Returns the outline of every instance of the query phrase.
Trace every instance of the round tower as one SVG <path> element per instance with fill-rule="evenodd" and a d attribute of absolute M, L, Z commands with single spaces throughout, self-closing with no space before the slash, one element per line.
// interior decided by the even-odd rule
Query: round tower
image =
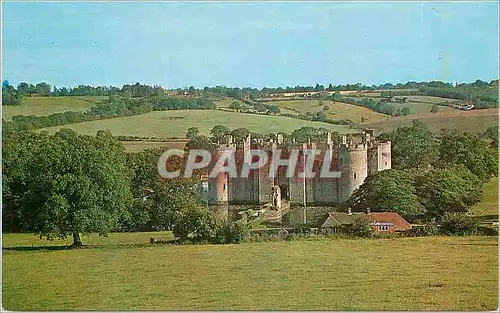
<path fill-rule="evenodd" d="M 341 145 L 339 159 L 340 162 L 339 167 L 341 174 L 339 188 L 339 198 L 340 202 L 345 202 L 351 196 L 353 192 L 361 186 L 368 174 L 367 144 L 358 144 L 356 145 Z"/>
<path fill-rule="evenodd" d="M 215 177 L 209 177 L 208 182 L 208 200 L 209 204 L 216 205 L 216 210 L 218 215 L 222 218 L 227 218 L 228 214 L 229 188 L 229 176 L 227 172 L 218 173 Z M 221 155 L 227 148 L 223 147 L 219 147 L 215 154 L 215 160 L 212 160 L 212 164 L 215 164 Z"/>

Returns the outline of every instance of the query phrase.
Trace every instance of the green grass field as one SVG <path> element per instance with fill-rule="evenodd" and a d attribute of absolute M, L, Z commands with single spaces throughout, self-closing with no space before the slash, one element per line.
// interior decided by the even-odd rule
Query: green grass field
<path fill-rule="evenodd" d="M 16 115 L 37 115 L 41 116 L 68 111 L 84 111 L 95 105 L 95 104 L 108 98 L 107 96 L 102 97 L 98 96 L 95 97 L 89 96 L 83 97 L 25 97 L 22 104 L 18 106 L 2 106 L 2 118 L 6 120 L 11 120 L 12 117 Z"/>
<path fill-rule="evenodd" d="M 460 101 L 460 100 L 449 98 L 442 97 L 426 96 L 405 96 L 410 102 L 413 101 L 417 101 L 434 104 L 440 103 L 448 101 L 449 102 L 455 102 Z M 397 98 L 403 98 L 401 96 Z"/>
<path fill-rule="evenodd" d="M 483 132 L 488 128 L 498 125 L 498 109 L 483 109 L 481 110 L 448 112 L 446 112 L 419 114 L 402 117 L 396 117 L 387 120 L 363 124 L 364 126 L 377 129 L 378 132 L 386 132 L 395 129 L 399 126 L 410 126 L 413 120 L 417 119 L 424 123 L 433 131 L 437 133 L 444 128 L 451 129 L 455 128 L 461 131 L 474 133 Z"/>
<path fill-rule="evenodd" d="M 185 137 L 186 132 L 189 127 L 199 127 L 201 134 L 208 135 L 212 127 L 217 124 L 224 125 L 231 129 L 242 127 L 248 128 L 249 130 L 262 133 L 277 132 L 279 131 L 290 132 L 303 126 L 322 127 L 342 133 L 353 132 L 357 130 L 341 126 L 318 122 L 314 122 L 285 117 L 227 112 L 216 110 L 176 110 L 174 111 L 157 111 L 141 115 L 73 124 L 42 129 L 51 132 L 55 132 L 61 128 L 70 128 L 78 132 L 88 134 L 95 135 L 98 130 L 110 129 L 114 135 L 132 135 L 144 137 Z"/>
<path fill-rule="evenodd" d="M 488 182 L 484 185 L 483 193 L 483 197 L 482 201 L 475 205 L 472 210 L 473 215 L 479 217 L 483 217 L 486 219 L 496 219 L 498 222 L 498 178 L 494 178 Z"/>
<path fill-rule="evenodd" d="M 410 101 L 406 103 L 390 103 L 393 105 L 397 108 L 398 108 L 402 109 L 406 107 L 410 108 L 411 115 L 412 114 L 417 114 L 428 113 L 430 112 L 433 105 L 434 104 L 428 103 L 414 102 Z M 443 106 L 439 106 L 440 113 L 441 112 L 451 112 L 458 111 L 458 110 L 451 107 Z"/>
<path fill-rule="evenodd" d="M 283 108 L 291 108 L 299 110 L 305 114 L 308 112 L 315 113 L 323 110 L 324 105 L 328 105 L 329 109 L 327 112 L 328 118 L 334 120 L 349 119 L 355 122 L 360 122 L 363 116 L 368 121 L 374 121 L 385 120 L 387 116 L 362 107 L 340 102 L 322 100 L 323 105 L 319 106 L 320 100 L 291 100 L 287 101 L 277 101 L 272 103 Z"/>
<path fill-rule="evenodd" d="M 228 108 L 232 103 L 236 101 L 237 102 L 241 105 L 242 108 L 249 108 L 250 106 L 243 102 L 239 100 L 231 99 L 223 99 L 225 100 L 221 100 L 215 101 L 217 108 Z"/>
<path fill-rule="evenodd" d="M 498 278 L 497 237 L 422 237 L 390 239 L 329 239 L 282 242 L 250 243 L 235 245 L 210 245 L 122 247 L 106 247 L 75 250 L 3 251 L 3 307 L 8 310 L 323 310 L 490 310 L 497 308 L 497 282 Z M 152 233 L 136 234 L 111 234 L 113 241 L 147 243 Z M 31 242 L 31 234 L 8 234 L 3 237 L 4 243 Z"/>

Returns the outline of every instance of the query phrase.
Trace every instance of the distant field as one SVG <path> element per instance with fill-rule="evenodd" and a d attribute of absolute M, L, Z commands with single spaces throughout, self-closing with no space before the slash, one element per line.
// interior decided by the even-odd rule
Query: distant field
<path fill-rule="evenodd" d="M 104 246 L 97 248 L 70 250 L 10 251 L 4 249 L 2 253 L 2 307 L 7 310 L 53 311 L 64 310 L 208 310 L 341 310 L 345 311 L 420 310 L 486 311 L 498 308 L 498 245 L 496 237 L 426 237 L 387 239 L 328 239 L 254 243 L 227 245 L 148 246 L 149 238 L 155 233 L 123 233 L 110 235 L 110 242 L 147 244 L 143 247 Z M 19 243 L 33 238 L 31 234 L 4 234 L 4 243 Z M 159 235 L 169 237 L 167 232 Z"/>
<path fill-rule="evenodd" d="M 498 178 L 495 178 L 485 184 L 484 189 L 484 196 L 481 202 L 475 205 L 472 210 L 474 216 L 491 216 L 498 215 Z"/>
<path fill-rule="evenodd" d="M 363 124 L 367 127 L 374 128 L 379 132 L 391 131 L 399 126 L 407 126 L 412 124 L 412 121 L 417 119 L 424 123 L 433 131 L 437 133 L 444 128 L 451 129 L 455 128 L 461 131 L 474 133 L 483 132 L 488 128 L 498 125 L 498 109 L 483 109 L 481 110 L 446 112 L 434 113 L 418 114 L 402 117 L 396 117 L 383 121 Z"/>
<path fill-rule="evenodd" d="M 449 102 L 453 102 L 458 101 L 460 100 L 454 99 L 441 97 L 427 96 L 403 96 L 406 97 L 410 102 L 413 101 L 419 101 L 428 103 L 435 104 L 448 101 Z M 401 98 L 403 97 L 399 97 L 397 98 Z"/>
<path fill-rule="evenodd" d="M 146 149 L 155 149 L 159 148 L 166 149 L 183 149 L 187 141 L 164 142 L 166 141 L 122 141 L 122 145 L 123 144 L 127 152 L 138 152 L 142 151 Z"/>
<path fill-rule="evenodd" d="M 208 135 L 212 127 L 217 124 L 225 125 L 231 129 L 242 127 L 248 128 L 249 130 L 262 133 L 277 132 L 279 131 L 290 132 L 303 126 L 322 127 L 342 133 L 357 132 L 357 130 L 342 126 L 318 122 L 314 122 L 284 117 L 217 111 L 219 110 L 177 110 L 173 111 L 157 111 L 141 115 L 73 124 L 47 128 L 42 129 L 53 133 L 62 128 L 70 128 L 78 132 L 88 134 L 95 135 L 98 130 L 104 130 L 109 129 L 115 135 L 132 135 L 144 137 L 185 137 L 186 132 L 189 127 L 199 127 L 201 134 Z"/>
<path fill-rule="evenodd" d="M 233 99 L 224 99 L 226 100 L 221 100 L 215 101 L 217 108 L 228 108 L 232 103 L 236 101 L 237 102 L 243 107 L 248 107 L 250 106 L 241 101 Z"/>
<path fill-rule="evenodd" d="M 403 109 L 405 107 L 409 107 L 410 109 L 411 114 L 415 114 L 428 113 L 430 112 L 433 105 L 434 104 L 428 103 L 414 102 L 410 101 L 406 103 L 390 103 L 393 105 L 397 108 Z M 451 112 L 458 111 L 458 110 L 451 107 L 443 106 L 439 106 L 439 111 L 442 112 Z"/>
<path fill-rule="evenodd" d="M 360 122 L 363 116 L 368 121 L 375 121 L 387 119 L 387 116 L 362 107 L 340 102 L 322 100 L 323 105 L 319 105 L 320 100 L 290 100 L 288 101 L 277 101 L 273 103 L 280 107 L 287 107 L 297 109 L 304 113 L 310 112 L 314 113 L 323 110 L 324 105 L 328 105 L 329 109 L 327 112 L 328 118 L 334 120 L 349 119 L 355 122 Z"/>
<path fill-rule="evenodd" d="M 27 97 L 23 99 L 23 103 L 18 106 L 2 106 L 2 118 L 6 120 L 11 120 L 12 117 L 16 115 L 37 115 L 41 116 L 68 111 L 84 111 L 95 105 L 95 104 L 109 98 L 106 96 L 102 97 L 98 96 L 93 97 L 91 96 L 86 96 L 84 97 Z"/>

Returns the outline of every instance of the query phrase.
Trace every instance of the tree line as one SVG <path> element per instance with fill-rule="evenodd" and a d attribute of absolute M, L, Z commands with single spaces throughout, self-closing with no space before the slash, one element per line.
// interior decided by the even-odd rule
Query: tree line
<path fill-rule="evenodd" d="M 68 96 L 104 96 L 119 95 L 126 98 L 137 98 L 159 96 L 165 95 L 165 90 L 159 86 L 153 86 L 137 83 L 132 85 L 126 84 L 121 87 L 121 88 L 113 86 L 100 86 L 80 85 L 74 88 L 68 87 L 59 88 L 48 84 L 44 82 L 33 84 L 22 82 L 16 87 L 4 82 L 2 89 L 2 105 L 20 105 L 23 98 L 37 96 L 44 97 L 53 96 L 51 97 Z"/>
<path fill-rule="evenodd" d="M 253 100 L 275 93 L 336 91 L 355 90 L 361 91 L 378 90 L 393 90 L 395 96 L 399 92 L 403 95 L 412 95 L 411 91 L 398 91 L 400 89 L 419 89 L 419 93 L 430 93 L 427 95 L 433 95 L 461 99 L 477 97 L 478 100 L 498 103 L 498 96 L 491 90 L 498 87 L 498 80 L 493 80 L 489 83 L 480 80 L 470 83 L 462 83 L 455 86 L 450 83 L 440 81 L 420 82 L 412 81 L 397 84 L 387 83 L 376 85 L 365 85 L 360 83 L 339 85 L 330 84 L 327 86 L 319 84 L 306 86 L 266 87 L 259 88 L 242 87 L 244 88 L 222 86 L 206 87 L 199 89 L 192 86 L 184 88 L 178 88 L 177 91 L 191 95 L 203 96 L 216 99 L 226 97 L 239 100 L 246 99 L 246 95 Z M 16 87 L 3 83 L 3 97 L 7 101 L 2 101 L 2 105 L 19 105 L 16 97 L 35 96 L 109 96 L 113 94 L 120 94 L 124 96 L 135 97 L 160 96 L 164 94 L 166 90 L 160 86 L 151 86 L 138 83 L 124 85 L 120 88 L 115 86 L 100 86 L 80 85 L 76 87 L 53 87 L 45 82 L 34 84 L 22 82 Z M 465 97 L 462 90 L 467 90 Z M 470 94 L 470 90 L 476 90 Z M 483 91 L 489 88 L 487 92 Z"/>

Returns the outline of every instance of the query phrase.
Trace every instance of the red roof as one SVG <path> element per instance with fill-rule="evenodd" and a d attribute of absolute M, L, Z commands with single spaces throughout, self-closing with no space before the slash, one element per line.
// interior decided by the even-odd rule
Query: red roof
<path fill-rule="evenodd" d="M 402 230 L 400 231 L 411 229 L 411 225 L 397 213 L 395 212 L 372 212 L 372 213 L 368 215 L 370 222 L 386 223 L 390 223 L 394 224 L 396 232 Z"/>

